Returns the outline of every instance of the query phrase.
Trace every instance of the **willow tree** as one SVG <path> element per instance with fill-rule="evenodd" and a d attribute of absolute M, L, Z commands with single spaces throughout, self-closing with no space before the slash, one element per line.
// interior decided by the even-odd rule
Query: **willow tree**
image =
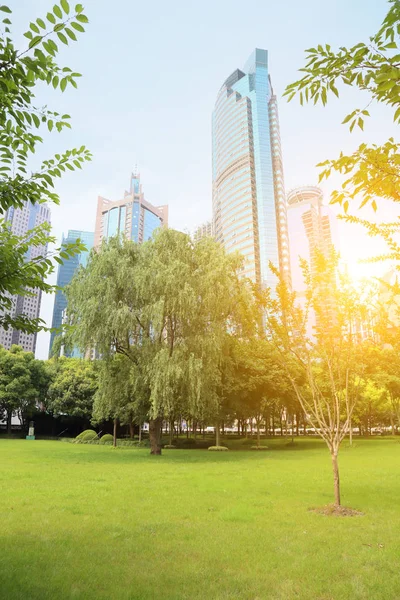
<path fill-rule="evenodd" d="M 252 321 L 246 310 L 250 297 L 247 285 L 239 279 L 238 273 L 241 263 L 240 257 L 226 255 L 223 249 L 212 240 L 203 240 L 194 244 L 188 235 L 172 230 L 160 230 L 152 239 L 141 245 L 118 238 L 112 239 L 91 256 L 86 269 L 76 275 L 67 291 L 68 304 L 75 343 L 84 351 L 94 347 L 103 360 L 113 360 L 118 353 L 129 360 L 132 366 L 134 386 L 147 408 L 152 454 L 161 454 L 160 439 L 162 421 L 185 403 L 186 412 L 200 419 L 211 411 L 217 415 L 219 402 L 221 349 L 227 336 L 238 333 Z"/>

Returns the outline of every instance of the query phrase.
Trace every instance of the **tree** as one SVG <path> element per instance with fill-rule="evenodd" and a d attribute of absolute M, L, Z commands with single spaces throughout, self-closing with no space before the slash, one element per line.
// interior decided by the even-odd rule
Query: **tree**
<path fill-rule="evenodd" d="M 66 414 L 70 416 L 79 417 L 89 419 L 92 417 L 94 396 L 97 388 L 97 374 L 96 363 L 91 361 L 77 358 L 68 358 L 62 357 L 59 359 L 53 359 L 48 362 L 53 363 L 54 368 L 53 377 L 48 389 L 46 409 L 54 414 Z"/>
<path fill-rule="evenodd" d="M 103 360 L 113 360 L 118 353 L 132 362 L 134 395 L 139 394 L 149 418 L 151 453 L 161 453 L 160 438 L 162 419 L 171 417 L 184 400 L 186 412 L 200 420 L 210 413 L 218 414 L 221 377 L 220 365 L 222 349 L 227 336 L 247 327 L 252 317 L 243 310 L 248 308 L 249 288 L 237 277 L 241 261 L 239 257 L 226 255 L 223 249 L 211 239 L 193 243 L 188 235 L 172 230 L 160 230 L 152 239 L 140 246 L 124 239 L 113 238 L 91 257 L 85 270 L 77 273 L 67 290 L 69 312 L 74 329 L 73 340 L 82 349 L 95 348 Z"/>
<path fill-rule="evenodd" d="M 0 11 L 3 15 L 4 34 L 0 36 L 0 327 L 13 327 L 31 333 L 44 328 L 44 322 L 40 319 L 21 315 L 14 317 L 12 313 L 12 295 L 35 293 L 33 290 L 54 291 L 55 287 L 45 282 L 46 277 L 54 270 L 54 266 L 85 248 L 80 241 L 57 249 L 52 256 L 46 254 L 45 249 L 48 243 L 55 241 L 47 224 L 33 228 L 22 239 L 11 232 L 4 219 L 8 210 L 22 207 L 27 200 L 34 204 L 48 201 L 58 204 L 60 199 L 54 190 L 54 182 L 64 171 L 79 168 L 92 157 L 85 147 L 70 150 L 44 161 L 40 167 L 32 172 L 30 163 L 38 145 L 43 142 L 40 132 L 41 127 L 60 132 L 66 127 L 70 127 L 70 117 L 35 105 L 35 89 L 41 83 L 63 91 L 70 85 L 77 88 L 77 79 L 80 75 L 68 67 L 60 67 L 55 60 L 59 50 L 55 40 L 65 44 L 77 39 L 76 35 L 84 31 L 83 24 L 89 22 L 80 3 L 72 11 L 67 0 L 61 0 L 43 19 L 39 18 L 30 24 L 24 35 L 27 39 L 27 48 L 20 50 L 16 49 L 11 38 L 10 8 L 5 5 L 0 5 Z M 27 249 L 32 246 L 43 247 L 43 251 L 33 260 L 27 259 Z"/>
<path fill-rule="evenodd" d="M 279 279 L 275 297 L 267 290 L 265 297 L 266 318 L 268 335 L 275 347 L 307 420 L 325 442 L 330 452 L 333 470 L 335 507 L 339 507 L 341 503 L 338 456 L 341 443 L 351 427 L 351 420 L 358 396 L 358 388 L 362 372 L 360 363 L 357 359 L 358 347 L 354 324 L 364 308 L 346 277 L 337 273 L 337 255 L 326 256 L 319 254 L 312 272 L 303 264 L 307 286 L 307 302 L 306 313 L 310 308 L 315 312 L 316 325 L 313 339 L 307 336 L 305 328 L 305 313 L 297 304 L 295 293 L 290 291 L 283 279 Z M 301 386 L 294 373 L 300 373 L 306 384 Z"/>
<path fill-rule="evenodd" d="M 304 73 L 302 78 L 287 86 L 285 93 L 289 100 L 298 95 L 301 103 L 310 102 L 326 104 L 331 93 L 338 97 L 340 84 L 353 86 L 370 96 L 366 107 L 355 109 L 343 119 L 343 124 L 348 124 L 351 132 L 356 125 L 363 130 L 365 118 L 370 116 L 368 109 L 372 101 L 385 104 L 394 111 L 394 123 L 400 123 L 400 56 L 398 49 L 400 30 L 400 0 L 388 0 L 391 6 L 378 32 L 366 42 L 360 42 L 349 48 L 342 47 L 337 51 L 332 50 L 330 45 L 322 45 L 306 50 L 306 66 L 300 70 Z M 337 159 L 324 161 L 317 166 L 321 166 L 320 180 L 328 178 L 334 171 L 344 176 L 342 188 L 333 192 L 331 201 L 341 203 L 346 214 L 351 203 L 358 199 L 362 207 L 369 203 L 377 210 L 377 198 L 384 198 L 400 203 L 400 175 L 399 144 L 391 137 L 387 142 L 381 145 L 363 144 L 349 156 L 342 155 Z M 389 257 L 400 260 L 400 249 L 392 235 L 399 227 L 399 223 L 389 223 L 377 225 L 350 215 L 343 217 L 350 222 L 357 222 L 366 226 L 370 235 L 381 235 L 389 243 Z"/>
<path fill-rule="evenodd" d="M 7 432 L 11 435 L 12 416 L 16 413 L 28 413 L 34 409 L 36 403 L 40 397 L 40 383 L 38 378 L 39 362 L 35 360 L 33 353 L 29 352 L 24 352 L 20 346 L 13 345 L 9 352 L 0 346 L 0 410 L 6 414 L 7 424 Z"/>

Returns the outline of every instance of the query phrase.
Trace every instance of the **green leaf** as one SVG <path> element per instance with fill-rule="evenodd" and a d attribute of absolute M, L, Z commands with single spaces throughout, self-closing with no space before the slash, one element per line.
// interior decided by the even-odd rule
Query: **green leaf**
<path fill-rule="evenodd" d="M 394 42 L 392 42 L 384 46 L 385 49 L 395 49 L 397 48 L 397 44 Z"/>
<path fill-rule="evenodd" d="M 57 35 L 60 40 L 65 44 L 68 45 L 68 41 L 66 37 L 63 33 L 59 32 L 58 31 Z"/>
<path fill-rule="evenodd" d="M 76 36 L 72 30 L 68 28 L 65 29 L 65 30 L 69 38 L 75 41 L 77 40 Z"/>
<path fill-rule="evenodd" d="M 29 49 L 33 48 L 35 46 L 41 42 L 42 38 L 42 36 L 36 36 L 30 41 L 29 45 Z"/>
<path fill-rule="evenodd" d="M 51 120 L 49 120 L 47 124 L 48 126 L 48 130 L 51 132 L 53 128 L 53 121 Z"/>
<path fill-rule="evenodd" d="M 63 93 L 66 88 L 67 82 L 67 78 L 64 78 L 61 80 L 60 87 L 61 90 Z"/>
<path fill-rule="evenodd" d="M 1 5 L 0 7 L 0 11 L 7 13 L 12 13 L 12 11 L 9 7 L 5 5 Z"/>
<path fill-rule="evenodd" d="M 394 115 L 394 120 L 395 122 L 399 120 L 400 118 L 400 106 L 396 111 Z"/>
<path fill-rule="evenodd" d="M 56 89 L 58 85 L 59 81 L 59 77 L 57 75 L 53 77 L 52 82 L 53 88 Z"/>
<path fill-rule="evenodd" d="M 81 14 L 77 14 L 76 18 L 77 20 L 78 21 L 84 23 L 88 23 L 89 21 L 87 17 L 85 15 Z"/>
<path fill-rule="evenodd" d="M 75 7 L 75 12 L 78 13 L 82 12 L 83 10 L 83 5 L 81 4 L 77 4 Z"/>
<path fill-rule="evenodd" d="M 61 0 L 60 4 L 63 9 L 65 13 L 66 14 L 68 15 L 70 11 L 70 7 L 68 1 L 66 0 Z"/>
<path fill-rule="evenodd" d="M 83 33 L 86 30 L 83 27 L 83 26 L 76 22 L 71 22 L 71 25 L 75 30 Z"/>
<path fill-rule="evenodd" d="M 49 12 L 48 12 L 46 16 L 47 19 L 50 23 L 55 24 L 56 22 L 56 20 L 53 14 Z"/>
<path fill-rule="evenodd" d="M 38 26 L 34 23 L 30 23 L 30 29 L 36 33 L 40 33 L 40 30 Z"/>
<path fill-rule="evenodd" d="M 40 120 L 38 116 L 34 113 L 32 113 L 32 118 L 34 123 L 37 128 L 40 126 Z"/>
<path fill-rule="evenodd" d="M 39 27 L 43 28 L 41 29 L 46 29 L 46 27 L 45 22 L 41 19 L 39 18 L 35 21 L 38 23 Z"/>
<path fill-rule="evenodd" d="M 58 18 L 62 19 L 62 12 L 59 6 L 58 5 L 54 5 L 53 8 L 53 12 Z"/>
<path fill-rule="evenodd" d="M 361 130 L 365 129 L 364 128 L 364 122 L 362 118 L 360 116 L 358 120 L 358 125 Z"/>

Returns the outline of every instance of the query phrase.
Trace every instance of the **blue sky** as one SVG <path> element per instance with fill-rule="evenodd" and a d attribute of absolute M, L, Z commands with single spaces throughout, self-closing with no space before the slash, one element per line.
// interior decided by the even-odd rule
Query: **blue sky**
<path fill-rule="evenodd" d="M 146 198 L 154 204 L 169 204 L 170 226 L 190 230 L 211 215 L 211 114 L 218 89 L 229 74 L 237 67 L 242 67 L 254 47 L 268 48 L 273 87 L 280 98 L 287 84 L 297 78 L 297 70 L 303 65 L 304 49 L 319 43 L 329 43 L 334 47 L 356 43 L 374 33 L 389 7 L 385 0 L 285 0 L 280 2 L 268 0 L 204 0 L 200 2 L 178 0 L 145 2 L 88 0 L 84 4 L 90 23 L 78 42 L 61 51 L 59 62 L 83 74 L 78 90 L 68 90 L 63 94 L 48 88 L 40 90 L 37 103 L 72 115 L 72 132 L 49 135 L 37 158 L 41 159 L 63 149 L 86 144 L 94 154 L 93 162 L 81 172 L 67 175 L 58 186 L 62 206 L 51 209 L 54 232 L 58 238 L 69 229 L 94 229 L 97 195 L 119 199 L 128 185 L 130 172 L 138 162 Z M 381 107 L 371 109 L 374 116 L 363 133 L 350 134 L 340 123 L 347 112 L 368 102 L 359 94 L 347 89 L 340 101 L 333 99 L 326 108 L 302 107 L 296 102 L 279 101 L 279 106 L 286 188 L 317 183 L 316 163 L 328 157 L 334 157 L 342 150 L 349 151 L 362 141 L 381 142 L 394 133 L 390 112 Z M 12 6 L 15 38 L 21 48 L 26 45 L 22 35 L 31 20 L 44 16 L 53 3 L 43 0 L 13 0 Z M 344 255 L 354 257 L 362 244 L 344 230 L 341 234 L 341 248 Z M 37 357 L 47 357 L 49 334 L 39 334 Z M 43 300 L 42 317 L 51 322 L 53 297 L 47 297 Z M 334 185 L 333 181 L 323 186 L 327 196 Z"/>

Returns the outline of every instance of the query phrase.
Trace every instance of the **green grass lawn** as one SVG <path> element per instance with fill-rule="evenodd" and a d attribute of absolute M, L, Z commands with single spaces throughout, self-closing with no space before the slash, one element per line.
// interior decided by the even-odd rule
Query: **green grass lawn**
<path fill-rule="evenodd" d="M 48 441 L 0 440 L 0 515 L 0 598 L 7 600 L 119 599 L 202 600 L 242 599 L 251 600 L 397 600 L 400 596 L 400 442 L 388 438 L 356 441 L 355 448 L 343 446 L 340 461 L 343 503 L 364 512 L 364 516 L 343 518 L 322 516 L 307 509 L 332 502 L 332 478 L 329 454 L 320 441 L 303 439 L 290 447 L 285 440 L 267 441 L 270 450 L 264 452 L 236 451 L 216 454 L 201 450 L 169 450 L 160 457 L 150 456 L 147 449 L 119 449 Z"/>

